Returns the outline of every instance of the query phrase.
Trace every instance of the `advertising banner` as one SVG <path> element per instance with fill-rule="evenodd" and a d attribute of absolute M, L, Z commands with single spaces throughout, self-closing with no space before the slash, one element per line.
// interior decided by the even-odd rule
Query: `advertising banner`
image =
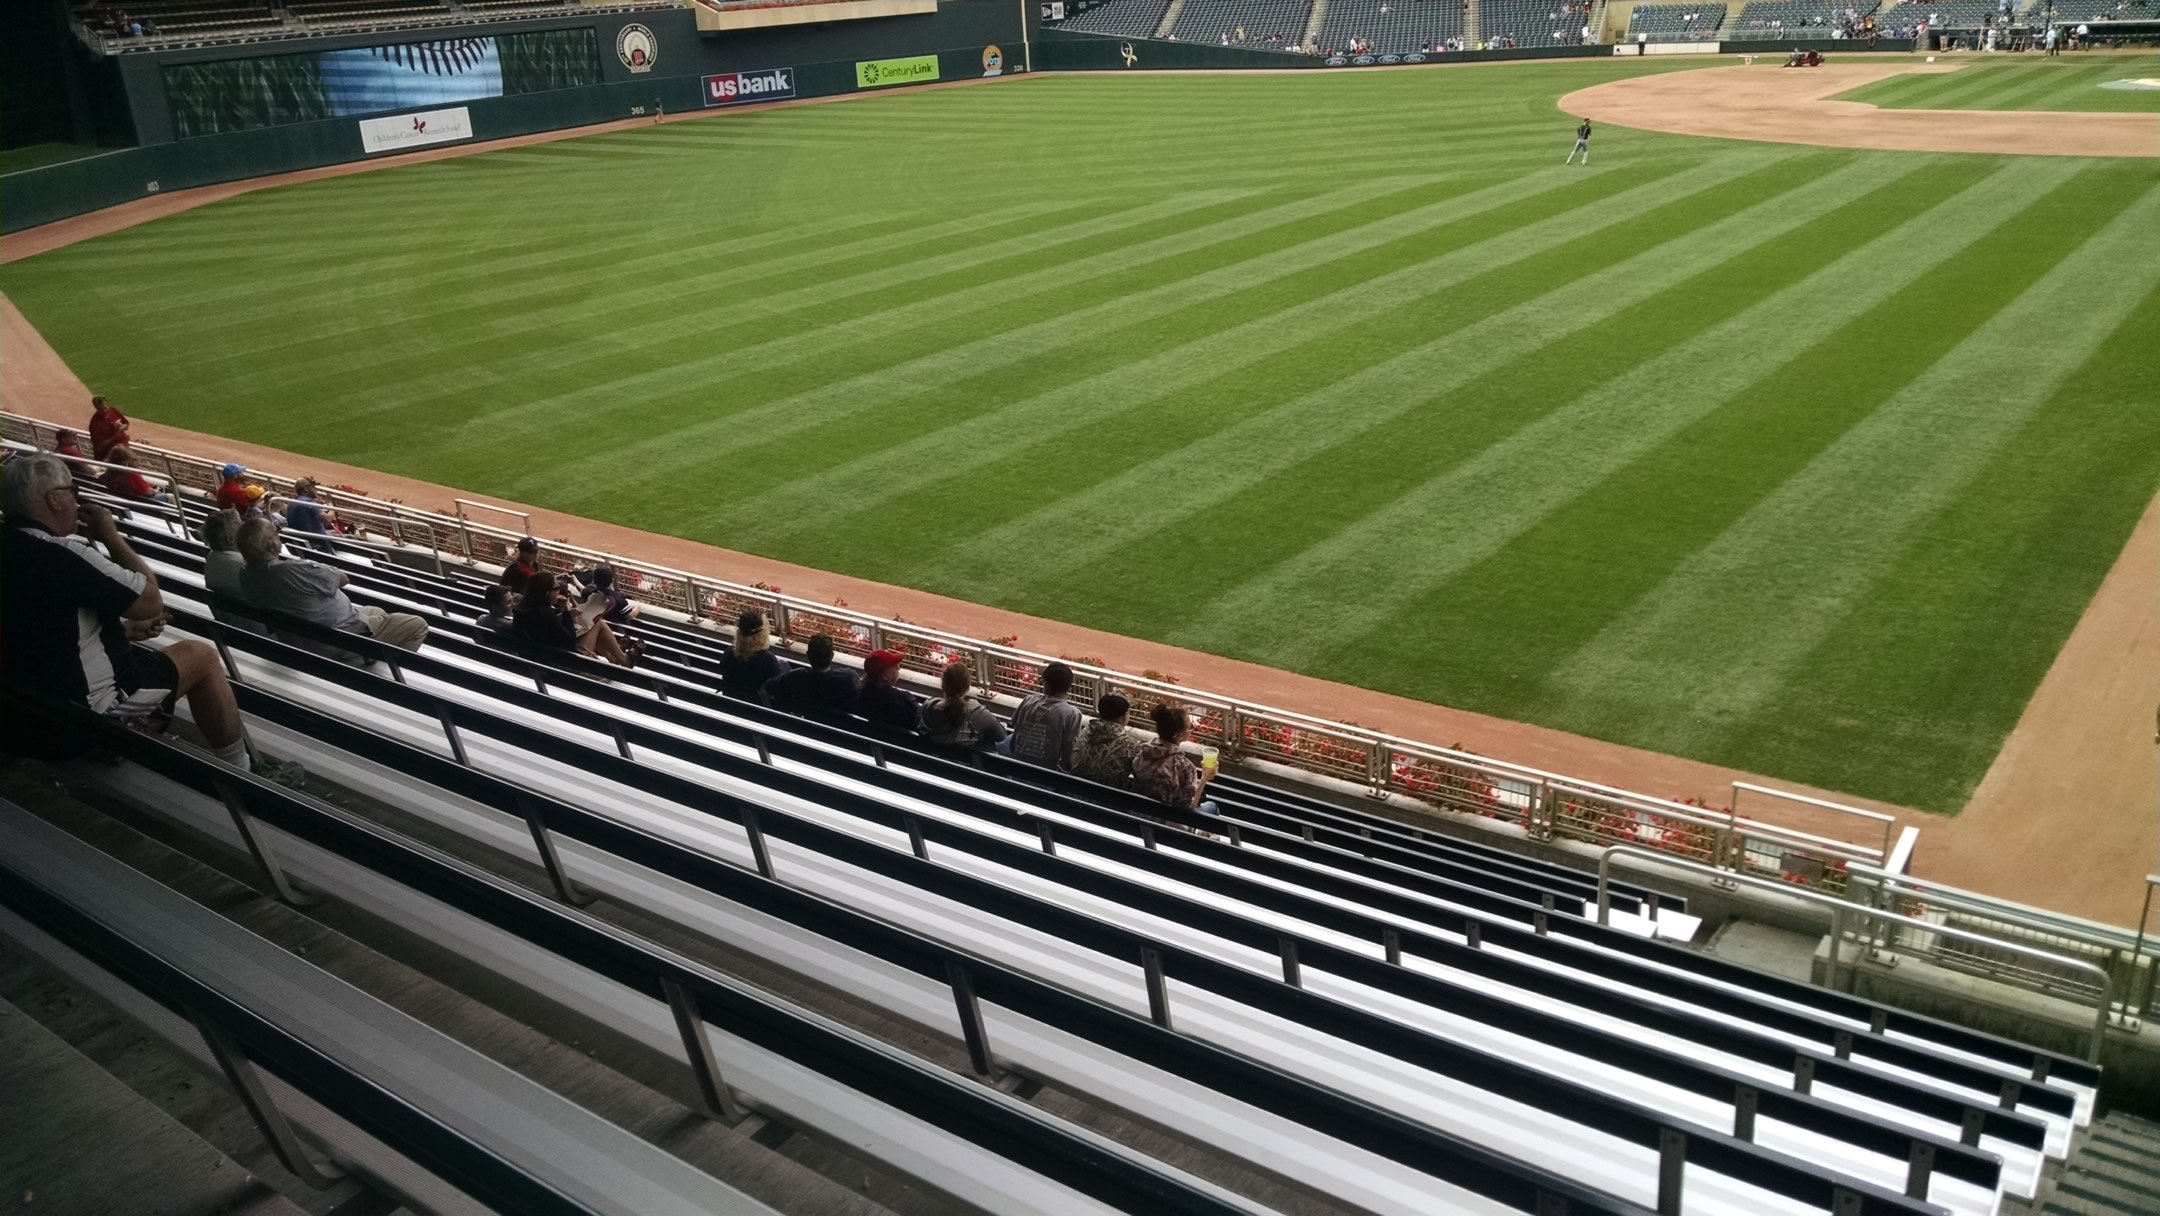
<path fill-rule="evenodd" d="M 939 79 L 939 61 L 935 54 L 855 63 L 858 88 L 869 88 L 935 81 Z"/>
<path fill-rule="evenodd" d="M 460 107 L 361 120 L 357 123 L 366 154 L 403 151 L 422 146 L 466 140 L 473 137 L 468 108 Z"/>
<path fill-rule="evenodd" d="M 795 94 L 795 68 L 784 67 L 703 76 L 704 104 L 708 107 L 723 106 L 792 98 Z"/>

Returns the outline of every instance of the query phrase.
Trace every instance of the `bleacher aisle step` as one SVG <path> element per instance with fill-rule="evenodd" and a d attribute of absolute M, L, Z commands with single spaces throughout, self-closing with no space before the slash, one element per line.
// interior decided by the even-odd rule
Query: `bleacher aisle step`
<path fill-rule="evenodd" d="M 304 1216 L 304 1211 L 147 1098 L 136 1093 L 22 1008 L 0 998 L 0 1128 L 0 1210 L 58 1216 L 154 1211 L 168 1216 Z M 54 1010 L 65 1013 L 88 996 L 47 989 Z M 85 1153 L 85 1145 L 126 1145 L 126 1152 Z"/>

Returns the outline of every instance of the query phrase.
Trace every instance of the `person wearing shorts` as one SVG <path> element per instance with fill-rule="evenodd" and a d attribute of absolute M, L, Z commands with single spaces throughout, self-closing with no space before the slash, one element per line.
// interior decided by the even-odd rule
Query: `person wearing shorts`
<path fill-rule="evenodd" d="M 1565 163 L 1572 164 L 1576 155 L 1581 154 L 1585 167 L 1589 162 L 1589 146 L 1592 130 L 1592 123 L 1585 117 L 1578 126 L 1576 142 Z"/>
<path fill-rule="evenodd" d="M 205 642 L 190 639 L 158 650 L 140 644 L 162 631 L 166 613 L 155 575 L 127 543 L 109 512 L 77 501 L 72 477 L 62 457 L 41 453 L 11 461 L 0 484 L 0 635 L 8 639 L 0 671 L 12 684 L 122 720 L 144 719 L 182 696 L 209 751 L 223 762 L 293 785 L 305 778 L 298 765 L 251 758 L 243 721 L 216 652 Z"/>

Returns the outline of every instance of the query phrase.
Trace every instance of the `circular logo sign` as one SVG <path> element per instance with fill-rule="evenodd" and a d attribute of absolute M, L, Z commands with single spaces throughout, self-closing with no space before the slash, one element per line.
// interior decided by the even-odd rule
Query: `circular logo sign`
<path fill-rule="evenodd" d="M 1003 57 L 1001 49 L 995 45 L 989 45 L 983 50 L 981 58 L 984 77 L 995 77 L 1002 75 Z"/>
<path fill-rule="evenodd" d="M 654 34 L 647 26 L 635 22 L 622 26 L 615 45 L 620 62 L 633 73 L 648 72 L 657 61 L 657 40 Z"/>

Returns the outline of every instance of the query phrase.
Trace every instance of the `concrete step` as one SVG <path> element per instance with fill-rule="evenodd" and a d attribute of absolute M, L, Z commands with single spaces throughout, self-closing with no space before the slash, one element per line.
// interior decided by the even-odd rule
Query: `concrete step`
<path fill-rule="evenodd" d="M 135 1091 L 10 1001 L 0 1000 L 0 1126 L 9 1129 L 0 1138 L 0 1212 L 30 1216 L 101 1216 L 110 1212 L 165 1216 L 307 1216 L 264 1180 Z M 85 1146 L 124 1146 L 125 1152 L 83 1152 Z"/>

